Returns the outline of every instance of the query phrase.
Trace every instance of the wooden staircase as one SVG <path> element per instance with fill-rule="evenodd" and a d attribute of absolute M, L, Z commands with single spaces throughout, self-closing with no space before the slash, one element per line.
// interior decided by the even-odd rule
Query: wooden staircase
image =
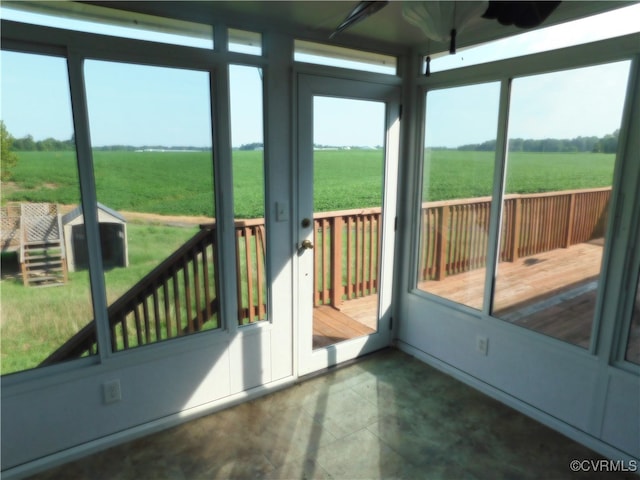
<path fill-rule="evenodd" d="M 24 286 L 52 286 L 61 285 L 67 282 L 67 269 L 61 222 L 57 210 L 57 205 L 41 203 L 42 204 L 21 204 L 21 235 L 20 258 Z"/>
<path fill-rule="evenodd" d="M 67 279 L 67 274 L 66 263 L 61 242 L 33 242 L 23 245 L 22 254 L 22 260 L 21 264 L 23 281 L 25 286 L 47 286 L 60 285 L 66 283 Z"/>

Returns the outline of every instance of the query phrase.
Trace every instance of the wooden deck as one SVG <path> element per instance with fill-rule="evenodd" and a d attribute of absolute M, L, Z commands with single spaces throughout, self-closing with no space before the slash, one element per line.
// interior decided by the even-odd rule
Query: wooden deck
<path fill-rule="evenodd" d="M 314 308 L 313 323 L 313 349 L 325 347 L 342 341 L 375 333 L 375 330 L 351 318 L 341 311 L 330 306 L 325 305 Z"/>
<path fill-rule="evenodd" d="M 377 318 L 378 296 L 375 294 L 368 296 L 345 301 L 337 308 L 326 305 L 315 307 L 313 321 L 313 349 L 320 348 L 346 340 L 371 334 L 377 332 Z"/>
<path fill-rule="evenodd" d="M 494 313 L 501 314 L 514 308 L 521 308 L 525 302 L 534 302 L 556 294 L 559 290 L 567 290 L 596 278 L 599 273 L 603 247 L 597 243 L 582 243 L 568 248 L 558 249 L 509 262 L 501 262 L 498 267 L 494 305 Z M 420 282 L 417 288 L 477 309 L 481 309 L 484 292 L 485 269 L 483 268 L 434 281 Z"/>
<path fill-rule="evenodd" d="M 600 269 L 603 249 L 602 242 L 595 241 L 554 250 L 519 259 L 514 262 L 503 262 L 499 264 L 497 273 L 493 315 L 503 319 L 586 348 L 589 343 L 597 289 L 597 279 Z M 484 291 L 485 268 L 445 278 L 440 281 L 420 282 L 419 288 L 426 291 L 481 310 Z"/>
<path fill-rule="evenodd" d="M 575 245 L 565 249 L 559 249 L 510 262 L 504 262 L 499 265 L 494 315 L 502 319 L 585 348 L 589 347 L 597 290 L 597 277 L 599 273 L 603 249 L 601 241 Z M 314 325 L 313 348 L 319 348 L 352 338 L 375 333 L 377 326 L 377 294 L 348 301 L 344 301 L 338 309 L 328 306 L 315 307 L 314 312 Z M 481 309 L 484 286 L 484 268 L 446 278 L 440 281 L 421 282 L 419 287 L 429 292 Z M 626 356 L 628 360 L 640 364 L 640 312 L 634 318 L 630 332 L 631 342 Z"/>

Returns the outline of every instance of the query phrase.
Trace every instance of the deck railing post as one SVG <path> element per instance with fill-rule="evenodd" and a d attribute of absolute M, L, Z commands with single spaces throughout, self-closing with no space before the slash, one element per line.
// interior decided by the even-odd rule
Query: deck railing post
<path fill-rule="evenodd" d="M 238 317 L 237 320 L 240 325 L 244 317 L 243 305 L 242 284 L 242 275 L 240 255 L 240 244 L 242 237 L 243 232 L 241 228 L 235 228 L 236 242 L 236 271 L 237 305 L 237 313 Z"/>
<path fill-rule="evenodd" d="M 513 211 L 513 226 L 512 224 L 513 232 L 512 236 L 511 257 L 511 262 L 516 261 L 519 257 L 519 250 L 520 240 L 522 225 L 522 199 L 518 197 L 515 199 L 515 203 Z"/>
<path fill-rule="evenodd" d="M 442 280 L 446 275 L 446 265 L 447 245 L 449 238 L 449 219 L 450 215 L 448 206 L 443 206 L 439 208 L 438 231 L 436 239 L 436 271 L 435 280 Z"/>
<path fill-rule="evenodd" d="M 342 302 L 342 297 L 344 289 L 342 282 L 342 235 L 344 220 L 342 216 L 337 216 L 333 218 L 331 233 L 331 293 L 330 302 L 333 307 L 338 307 Z"/>
<path fill-rule="evenodd" d="M 572 192 L 570 195 L 569 209 L 568 216 L 567 225 L 566 236 L 564 244 L 564 248 L 568 248 L 572 244 L 573 228 L 574 221 L 575 217 L 576 199 L 576 193 Z"/>

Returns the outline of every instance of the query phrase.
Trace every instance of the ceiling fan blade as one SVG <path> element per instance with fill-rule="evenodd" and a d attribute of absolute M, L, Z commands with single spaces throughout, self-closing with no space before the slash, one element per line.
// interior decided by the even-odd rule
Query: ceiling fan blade
<path fill-rule="evenodd" d="M 491 19 L 496 19 L 501 25 L 514 25 L 520 28 L 531 28 L 536 27 L 546 20 L 561 2 L 559 1 L 489 1 L 489 6 L 482 18 Z"/>
<path fill-rule="evenodd" d="M 388 4 L 390 1 L 360 1 L 355 7 L 347 16 L 344 20 L 329 37 L 330 39 L 339 33 L 361 21 L 373 14 L 377 12 Z"/>

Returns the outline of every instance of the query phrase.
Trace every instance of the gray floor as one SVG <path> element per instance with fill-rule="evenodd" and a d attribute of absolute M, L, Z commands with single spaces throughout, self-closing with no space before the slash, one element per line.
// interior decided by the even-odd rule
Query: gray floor
<path fill-rule="evenodd" d="M 396 350 L 386 350 L 355 363 L 262 398 L 114 448 L 37 475 L 36 479 L 202 479 L 225 478 L 321 479 L 386 478 L 426 479 L 484 479 L 639 478 L 631 474 L 572 474 L 569 465 L 572 459 L 600 459 L 598 455 L 555 432 Z"/>

